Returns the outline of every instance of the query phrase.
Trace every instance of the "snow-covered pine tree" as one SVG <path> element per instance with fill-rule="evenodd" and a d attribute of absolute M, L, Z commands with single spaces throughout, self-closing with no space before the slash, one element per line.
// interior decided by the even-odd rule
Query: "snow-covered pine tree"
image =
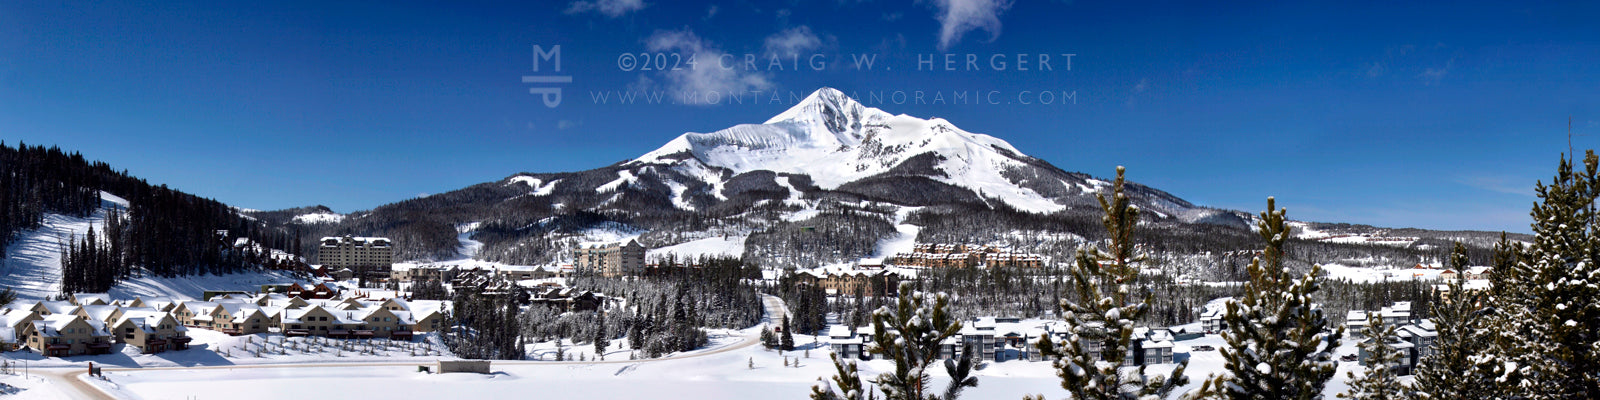
<path fill-rule="evenodd" d="M 1535 194 L 1541 199 L 1532 209 L 1534 242 L 1506 272 L 1495 284 L 1505 286 L 1491 291 L 1489 305 L 1495 308 L 1495 315 L 1488 320 L 1486 330 L 1495 331 L 1495 337 L 1484 354 L 1474 359 L 1479 366 L 1501 374 L 1494 382 L 1501 393 L 1532 399 L 1600 398 L 1600 302 L 1595 301 L 1600 293 L 1600 224 L 1595 203 L 1600 194 L 1600 160 L 1592 150 L 1587 152 L 1582 171 L 1566 158 L 1560 161 L 1557 174 L 1549 185 L 1538 183 Z"/>
<path fill-rule="evenodd" d="M 1065 389 L 1078 400 L 1118 400 L 1151 396 L 1164 397 L 1174 388 L 1189 383 L 1184 373 L 1188 361 L 1180 363 L 1170 376 L 1147 377 L 1145 367 L 1125 367 L 1123 363 L 1134 340 L 1134 324 L 1149 311 L 1154 294 L 1146 288 L 1135 294 L 1133 287 L 1140 271 L 1139 265 L 1145 258 L 1135 252 L 1134 233 L 1140 210 L 1131 203 L 1124 192 L 1125 168 L 1118 166 L 1111 198 L 1099 193 L 1097 198 L 1105 214 L 1103 223 L 1108 235 L 1107 249 L 1079 249 L 1071 276 L 1078 298 L 1074 301 L 1062 301 L 1061 308 L 1071 336 L 1063 343 L 1048 343 L 1053 339 L 1046 337 L 1037 345 L 1042 354 L 1059 357 L 1055 364 Z"/>
<path fill-rule="evenodd" d="M 1366 338 L 1359 346 L 1366 355 L 1366 373 L 1359 376 L 1353 371 L 1347 372 L 1350 387 L 1347 392 L 1338 394 L 1337 398 L 1359 400 L 1400 400 L 1405 398 L 1406 392 L 1399 380 L 1397 368 L 1402 354 L 1390 344 L 1391 338 L 1395 337 L 1396 324 L 1386 324 L 1379 312 L 1369 312 L 1367 326 L 1363 333 Z"/>
<path fill-rule="evenodd" d="M 1465 291 L 1465 270 L 1469 265 L 1466 249 L 1457 241 L 1450 257 L 1450 268 L 1458 273 L 1458 277 L 1447 283 L 1446 297 L 1433 303 L 1431 318 L 1438 335 L 1435 341 L 1433 354 L 1419 360 L 1412 389 L 1415 397 L 1421 399 L 1479 399 L 1492 397 L 1491 392 L 1484 389 L 1486 385 L 1474 384 L 1463 384 L 1463 378 L 1474 376 L 1474 364 L 1471 357 L 1482 350 L 1484 342 L 1480 324 L 1482 293 Z M 1489 380 L 1493 377 L 1477 376 L 1470 381 Z"/>
<path fill-rule="evenodd" d="M 872 393 L 868 391 L 860 378 L 857 363 L 853 362 L 846 362 L 835 353 L 830 355 L 836 370 L 836 374 L 832 379 L 833 385 L 819 378 L 822 384 L 813 386 L 810 397 L 814 400 L 863 400 L 872 397 Z"/>
<path fill-rule="evenodd" d="M 1248 268 L 1250 279 L 1245 285 L 1242 298 L 1227 303 L 1224 319 L 1227 326 L 1223 336 L 1229 345 L 1218 349 L 1225 360 L 1225 374 L 1211 378 L 1202 388 L 1186 397 L 1193 398 L 1220 397 L 1235 400 L 1267 400 L 1282 399 L 1309 400 L 1320 399 L 1327 381 L 1334 376 L 1336 368 L 1333 353 L 1344 333 L 1343 326 L 1329 332 L 1329 324 L 1322 311 L 1309 301 L 1320 286 L 1321 265 L 1314 265 L 1309 273 L 1296 280 L 1283 265 L 1284 245 L 1291 233 L 1285 223 L 1286 209 L 1276 209 L 1275 199 L 1269 197 L 1267 210 L 1260 214 L 1258 233 L 1267 243 L 1260 256 L 1254 258 Z"/>
<path fill-rule="evenodd" d="M 943 293 L 933 294 L 915 291 L 912 282 L 902 282 L 899 287 L 897 305 L 892 309 L 886 306 L 875 311 L 873 317 L 874 332 L 878 332 L 869 348 L 870 353 L 882 355 L 895 363 L 895 371 L 880 374 L 874 382 L 885 395 L 885 400 L 913 400 L 936 399 L 938 395 L 928 394 L 931 378 L 927 370 L 939 356 L 939 347 L 941 342 L 955 335 L 962 327 L 961 323 L 953 318 L 948 311 L 949 297 Z M 956 371 L 953 375 L 965 376 L 970 371 Z"/>
<path fill-rule="evenodd" d="M 594 348 L 597 360 L 603 360 L 606 351 L 610 344 L 610 337 L 607 331 L 604 314 L 598 314 L 595 320 L 596 326 L 593 341 Z"/>
<path fill-rule="evenodd" d="M 1506 398 L 1521 393 L 1522 378 L 1528 362 L 1536 359 L 1536 355 L 1522 354 L 1525 338 L 1543 334 L 1532 330 L 1533 324 L 1525 323 L 1532 313 L 1525 307 L 1527 294 L 1532 292 L 1527 279 L 1533 274 L 1522 260 L 1525 250 L 1520 242 L 1510 242 L 1503 232 L 1490 264 L 1492 271 L 1488 279 L 1490 286 L 1483 298 L 1484 308 L 1478 324 L 1480 328 L 1476 333 L 1480 347 L 1469 359 L 1472 364 L 1469 374 L 1459 378 L 1464 382 L 1473 382 L 1474 391 L 1485 394 L 1481 398 Z"/>

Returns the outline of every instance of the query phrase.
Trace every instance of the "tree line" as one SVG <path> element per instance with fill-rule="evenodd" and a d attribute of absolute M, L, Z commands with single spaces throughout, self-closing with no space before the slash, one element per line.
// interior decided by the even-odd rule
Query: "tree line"
<path fill-rule="evenodd" d="M 241 240 L 263 247 L 248 251 L 265 252 L 265 248 L 292 249 L 296 231 L 269 227 L 241 215 L 237 210 L 214 200 L 198 197 L 161 185 L 153 185 L 99 161 L 91 162 L 78 153 L 68 153 L 54 147 L 19 145 L 15 148 L 0 144 L 0 202 L 0 234 L 9 243 L 20 230 L 38 228 L 46 212 L 86 218 L 105 208 L 106 225 L 90 237 L 65 238 L 66 258 L 64 286 L 98 292 L 137 273 L 171 277 L 206 273 L 221 274 L 262 267 L 264 259 L 235 250 L 233 245 Z M 126 209 L 101 199 L 101 191 L 119 196 L 128 202 Z"/>

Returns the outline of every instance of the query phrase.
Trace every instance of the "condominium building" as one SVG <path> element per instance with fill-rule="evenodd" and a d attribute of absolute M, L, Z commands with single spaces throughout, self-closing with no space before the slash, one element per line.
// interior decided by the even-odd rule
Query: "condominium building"
<path fill-rule="evenodd" d="M 388 278 L 393 264 L 393 248 L 391 239 L 379 237 L 359 237 L 348 235 L 341 237 L 323 237 L 316 256 L 317 263 L 332 271 L 343 269 L 350 269 L 360 276 L 367 278 Z"/>
<path fill-rule="evenodd" d="M 599 274 L 607 277 L 630 276 L 640 275 L 644 270 L 646 249 L 634 240 L 622 242 L 583 245 L 576 250 L 574 256 L 575 269 L 584 273 Z"/>

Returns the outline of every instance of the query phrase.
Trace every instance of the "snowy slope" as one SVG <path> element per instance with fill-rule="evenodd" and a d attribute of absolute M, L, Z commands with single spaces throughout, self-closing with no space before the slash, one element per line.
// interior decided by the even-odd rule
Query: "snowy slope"
<path fill-rule="evenodd" d="M 16 242 L 6 248 L 6 258 L 0 266 L 0 286 L 5 286 L 17 291 L 19 298 L 37 300 L 61 294 L 61 251 L 69 239 L 85 237 L 91 227 L 97 231 L 104 229 L 105 218 L 110 210 L 127 210 L 129 201 L 105 192 L 101 192 L 102 204 L 100 209 L 87 218 L 81 218 L 56 214 L 46 214 L 43 226 L 38 229 L 21 232 Z M 185 299 L 199 298 L 205 290 L 232 290 L 257 291 L 262 284 L 296 282 L 293 277 L 286 273 L 269 271 L 258 273 L 245 273 L 225 275 L 207 275 L 169 278 L 140 276 L 129 279 L 112 288 L 111 293 L 116 298 L 131 298 L 139 296 L 164 296 Z"/>
<path fill-rule="evenodd" d="M 68 241 L 83 238 L 93 226 L 97 231 L 103 229 L 108 210 L 128 208 L 127 200 L 101 191 L 101 209 L 86 218 L 82 218 L 57 214 L 46 214 L 41 228 L 19 233 L 17 241 L 6 249 L 6 257 L 0 269 L 3 273 L 0 282 L 16 291 L 19 297 L 25 299 L 40 299 L 59 294 L 61 289 L 61 254 Z"/>
<path fill-rule="evenodd" d="M 893 170 L 915 157 L 932 153 L 938 160 L 934 178 L 945 183 L 973 190 L 987 197 L 1000 198 L 1018 209 L 1039 212 L 1053 212 L 1066 207 L 1033 190 L 1006 179 L 1003 170 L 1028 168 L 1031 159 L 1005 141 L 988 135 L 966 132 L 942 119 L 922 119 L 905 115 L 892 115 L 879 109 L 866 107 L 835 89 L 823 87 L 795 106 L 761 124 L 745 124 L 710 133 L 686 133 L 665 145 L 634 160 L 629 165 L 667 165 L 685 169 L 698 169 L 707 166 L 731 170 L 735 174 L 763 170 L 809 176 L 821 189 L 832 189 Z M 624 175 L 605 187 L 632 181 L 630 175 Z M 694 163 L 683 160 L 682 154 L 692 155 Z"/>
<path fill-rule="evenodd" d="M 291 220 L 295 223 L 304 224 L 336 224 L 343 221 L 345 215 L 334 213 L 311 213 L 296 216 Z"/>
<path fill-rule="evenodd" d="M 672 254 L 679 258 L 692 258 L 702 256 L 741 256 L 744 252 L 744 243 L 749 235 L 738 235 L 725 237 L 717 236 L 650 250 L 646 253 L 648 257 L 657 257 Z"/>

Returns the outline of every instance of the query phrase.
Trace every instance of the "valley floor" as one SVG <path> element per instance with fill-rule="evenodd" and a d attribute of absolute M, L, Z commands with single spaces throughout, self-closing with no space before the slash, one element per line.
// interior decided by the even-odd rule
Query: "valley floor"
<path fill-rule="evenodd" d="M 438 357 L 298 357 L 285 359 L 237 360 L 226 358 L 199 363 L 202 367 L 170 367 L 190 364 L 181 358 L 170 364 L 141 359 L 135 368 L 107 368 L 105 381 L 84 377 L 82 362 L 49 364 L 63 367 L 35 369 L 33 381 L 0 374 L 0 381 L 25 388 L 17 398 L 36 399 L 69 398 L 107 398 L 152 399 L 225 397 L 232 399 L 276 399 L 298 397 L 311 391 L 328 398 L 456 398 L 465 393 L 488 398 L 519 397 L 535 393 L 544 398 L 633 399 L 724 399 L 745 398 L 806 399 L 811 387 L 834 374 L 825 338 L 796 335 L 797 351 L 781 353 L 756 346 L 757 327 L 723 334 L 710 348 L 656 360 L 626 360 L 615 356 L 604 362 L 495 361 L 492 375 L 418 373 L 417 365 L 431 365 Z M 1019 399 L 1026 394 L 1044 394 L 1048 398 L 1066 397 L 1050 362 L 1009 361 L 984 363 L 976 373 L 981 385 L 964 393 L 964 400 Z M 1223 360 L 1217 351 L 1192 351 L 1191 346 L 1223 346 L 1220 336 L 1210 335 L 1177 343 L 1178 358 L 1190 360 L 1188 373 L 1193 383 L 1182 390 L 1194 388 L 1208 375 L 1221 372 Z M 98 391 L 83 393 L 38 379 L 41 372 L 47 377 L 55 376 L 91 383 Z M 1341 362 L 1338 373 L 1325 392 L 1329 398 L 1345 389 L 1346 371 L 1359 368 L 1352 362 Z M 891 361 L 861 361 L 861 376 L 869 378 L 893 369 Z M 947 381 L 940 368 L 935 368 L 934 388 L 942 388 Z M 1347 340 L 1338 354 L 1354 354 L 1354 344 Z M 1170 372 L 1170 368 L 1151 367 L 1151 373 Z"/>

